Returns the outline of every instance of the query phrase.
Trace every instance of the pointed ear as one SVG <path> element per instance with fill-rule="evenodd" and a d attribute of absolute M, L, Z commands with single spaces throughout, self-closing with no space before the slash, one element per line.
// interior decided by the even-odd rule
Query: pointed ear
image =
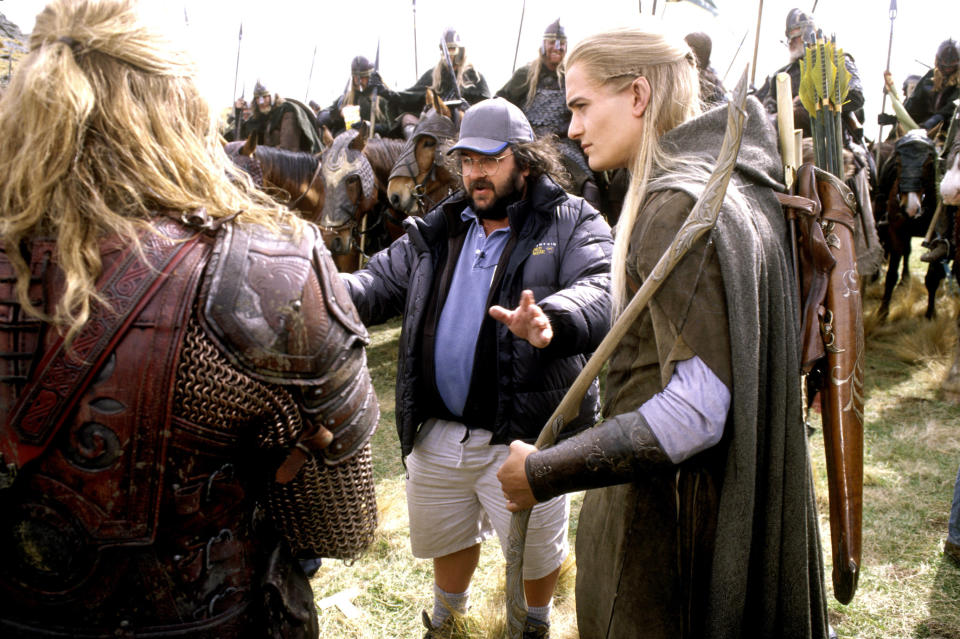
<path fill-rule="evenodd" d="M 329 147 L 333 144 L 334 138 L 329 130 L 325 124 L 322 128 L 321 136 L 321 140 L 325 148 Z"/>
<path fill-rule="evenodd" d="M 933 127 L 927 131 L 927 136 L 932 140 L 936 140 L 942 128 L 943 122 L 939 122 Z"/>
<path fill-rule="evenodd" d="M 632 107 L 632 112 L 635 117 L 641 117 L 644 113 L 650 100 L 651 90 L 648 80 L 643 76 L 638 76 L 631 84 L 630 88 L 633 100 Z"/>
<path fill-rule="evenodd" d="M 250 134 L 246 140 L 242 148 L 240 149 L 239 154 L 245 156 L 252 156 L 257 146 L 256 132 Z"/>
<path fill-rule="evenodd" d="M 369 124 L 365 121 L 363 121 L 353 127 L 359 131 L 359 134 L 349 143 L 349 148 L 359 151 L 363 150 L 367 141 L 369 133 Z"/>

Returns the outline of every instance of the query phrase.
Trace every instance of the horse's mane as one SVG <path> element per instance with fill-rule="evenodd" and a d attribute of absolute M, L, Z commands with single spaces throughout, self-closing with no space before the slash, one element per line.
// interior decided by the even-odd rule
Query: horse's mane
<path fill-rule="evenodd" d="M 379 182 L 385 187 L 390 171 L 399 157 L 405 145 L 405 141 L 386 138 L 373 138 L 368 140 L 364 148 L 364 154 L 369 162 Z"/>
<path fill-rule="evenodd" d="M 279 148 L 260 145 L 256 147 L 254 154 L 261 163 L 265 176 L 283 176 L 295 183 L 309 184 L 318 167 L 319 160 L 311 154 L 302 152 L 295 152 Z"/>

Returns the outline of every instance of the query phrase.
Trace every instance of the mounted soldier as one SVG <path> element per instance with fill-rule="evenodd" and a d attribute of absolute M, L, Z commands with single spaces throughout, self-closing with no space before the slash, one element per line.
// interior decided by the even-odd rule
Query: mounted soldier
<path fill-rule="evenodd" d="M 387 138 L 393 129 L 393 102 L 398 99 L 398 94 L 385 86 L 379 73 L 365 56 L 358 55 L 351 62 L 351 76 L 348 89 L 332 103 L 320 118 L 320 122 L 328 127 L 334 136 L 344 131 L 346 127 L 343 109 L 349 106 L 359 106 L 359 119 L 367 122 L 371 122 L 371 105 L 375 90 L 377 103 L 375 123 L 375 132 Z"/>
<path fill-rule="evenodd" d="M 860 227 L 863 231 L 857 235 L 858 248 L 858 269 L 861 276 L 872 276 L 879 268 L 882 255 L 870 198 L 871 187 L 876 185 L 877 168 L 873 156 L 863 144 L 864 99 L 862 86 L 854 59 L 848 52 L 844 51 L 844 65 L 849 75 L 848 95 L 842 106 L 841 118 L 843 133 L 843 147 L 848 170 L 843 179 L 855 194 L 860 214 Z M 810 115 L 800 102 L 799 93 L 801 70 L 800 61 L 804 57 L 805 43 L 811 42 L 816 38 L 818 30 L 813 18 L 801 10 L 794 7 L 787 15 L 785 33 L 789 50 L 790 62 L 767 78 L 762 86 L 754 94 L 763 104 L 775 127 L 777 110 L 776 77 L 781 72 L 790 76 L 795 126 L 803 131 L 803 136 L 808 139 L 811 135 Z"/>
<path fill-rule="evenodd" d="M 497 93 L 523 110 L 537 137 L 552 135 L 557 137 L 557 147 L 561 151 L 563 166 L 571 176 L 572 192 L 582 196 L 596 208 L 600 210 L 600 196 L 595 175 L 590 169 L 578 142 L 568 138 L 567 131 L 572 116 L 566 105 L 564 73 L 562 67 L 567 48 L 567 38 L 559 18 L 545 28 L 538 58 L 517 70 L 510 79 Z"/>
<path fill-rule="evenodd" d="M 934 68 L 921 77 L 911 95 L 905 99 L 904 107 L 917 124 L 928 131 L 940 123 L 944 123 L 943 129 L 946 133 L 946 125 L 950 120 L 956 106 L 956 101 L 960 94 L 960 50 L 956 41 L 949 39 L 940 44 L 936 52 Z"/>
<path fill-rule="evenodd" d="M 244 139 L 255 133 L 257 144 L 276 147 L 291 151 L 318 153 L 323 147 L 318 132 L 319 124 L 315 115 L 310 108 L 293 99 L 283 99 L 271 94 L 264 85 L 257 81 L 254 91 L 255 110 L 253 115 L 245 121 L 241 134 Z"/>
<path fill-rule="evenodd" d="M 795 125 L 803 130 L 805 138 L 811 135 L 808 112 L 801 105 L 798 96 L 801 75 L 800 60 L 804 54 L 804 44 L 814 38 L 818 27 L 812 17 L 796 8 L 787 13 L 785 33 L 789 50 L 790 62 L 765 79 L 765 83 L 753 94 L 762 102 L 768 113 L 777 114 L 776 77 L 778 73 L 786 73 L 790 76 L 794 105 Z M 861 81 L 853 58 L 848 52 L 844 52 L 844 64 L 850 76 L 848 99 L 842 107 L 844 131 L 858 144 L 862 142 L 862 130 L 864 97 Z"/>
<path fill-rule="evenodd" d="M 441 44 L 441 58 L 433 69 L 424 73 L 414 86 L 400 93 L 400 99 L 403 110 L 413 113 L 420 113 L 425 105 L 426 88 L 429 88 L 445 102 L 462 100 L 468 103 L 464 107 L 492 97 L 485 79 L 467 58 L 466 51 L 457 32 L 452 28 L 447 28 L 443 33 Z"/>

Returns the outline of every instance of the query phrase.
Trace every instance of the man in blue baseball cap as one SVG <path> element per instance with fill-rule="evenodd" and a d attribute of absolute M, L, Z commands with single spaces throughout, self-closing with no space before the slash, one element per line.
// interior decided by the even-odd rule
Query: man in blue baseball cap
<path fill-rule="evenodd" d="M 537 139 L 522 110 L 503 98 L 479 101 L 464 114 L 459 139 L 448 152 L 462 179 L 462 188 L 422 218 L 407 218 L 407 234 L 373 257 L 362 271 L 341 275 L 365 324 L 377 324 L 403 311 L 397 383 L 397 428 L 408 474 L 407 493 L 413 556 L 434 559 L 435 597 L 433 615 L 423 614 L 428 637 L 448 637 L 467 610 L 470 582 L 479 559 L 481 542 L 495 532 L 505 547 L 510 519 L 496 474 L 514 440 L 534 441 L 556 406 L 608 329 L 610 312 L 609 274 L 612 239 L 604 218 L 581 198 L 569 195 L 553 178 L 560 172 L 559 154 L 548 139 Z M 568 501 L 561 498 L 537 505 L 532 514 L 523 566 L 528 615 L 524 637 L 548 637 L 552 595 L 567 548 Z M 595 380 L 570 431 L 575 433 L 593 424 L 599 417 L 599 391 Z"/>

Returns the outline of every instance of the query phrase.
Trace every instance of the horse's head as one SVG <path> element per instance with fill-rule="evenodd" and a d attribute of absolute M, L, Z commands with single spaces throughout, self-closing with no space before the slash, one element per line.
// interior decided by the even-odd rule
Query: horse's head
<path fill-rule="evenodd" d="M 255 155 L 255 151 L 257 146 L 255 134 L 253 134 L 245 141 L 235 141 L 229 142 L 224 146 L 224 150 L 227 155 L 236 166 L 245 172 L 250 175 L 255 185 L 262 188 L 264 184 L 263 168 Z"/>
<path fill-rule="evenodd" d="M 390 205 L 408 215 L 417 215 L 444 196 L 444 191 L 456 185 L 456 177 L 446 167 L 442 157 L 457 134 L 457 129 L 450 117 L 430 108 L 421 118 L 390 173 L 387 192 Z"/>
<path fill-rule="evenodd" d="M 936 150 L 933 142 L 921 128 L 907 133 L 896 142 L 894 156 L 899 176 L 899 185 L 898 192 L 900 207 L 911 219 L 921 214 L 923 200 L 930 192 L 934 182 Z"/>
<path fill-rule="evenodd" d="M 954 206 L 960 206 L 960 132 L 954 138 L 950 149 L 947 155 L 945 172 L 940 183 L 940 192 L 944 204 Z"/>
<path fill-rule="evenodd" d="M 320 223 L 322 227 L 337 228 L 353 224 L 376 202 L 376 193 L 374 172 L 363 152 L 366 141 L 366 133 L 352 128 L 342 133 L 335 138 L 331 146 L 322 153 L 322 174 L 326 189 L 326 198 Z"/>

